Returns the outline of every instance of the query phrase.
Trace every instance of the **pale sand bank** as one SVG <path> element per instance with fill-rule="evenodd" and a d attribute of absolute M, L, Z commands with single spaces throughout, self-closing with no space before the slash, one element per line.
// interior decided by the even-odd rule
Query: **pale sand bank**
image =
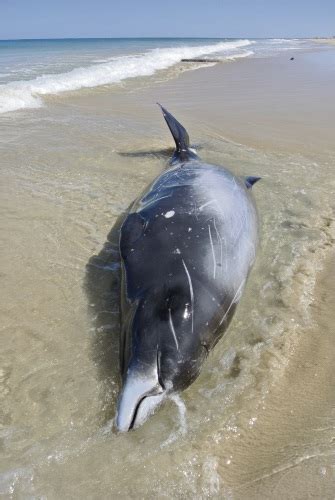
<path fill-rule="evenodd" d="M 335 38 L 317 38 L 313 39 L 314 42 L 324 44 L 335 45 Z"/>

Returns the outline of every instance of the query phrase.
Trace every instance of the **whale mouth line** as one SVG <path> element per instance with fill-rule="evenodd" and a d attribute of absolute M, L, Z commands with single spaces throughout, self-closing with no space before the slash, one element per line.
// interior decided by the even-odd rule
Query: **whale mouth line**
<path fill-rule="evenodd" d="M 157 347 L 157 372 L 156 370 L 157 382 L 158 382 L 156 386 L 150 390 L 140 398 L 134 410 L 131 422 L 129 426 L 128 430 L 131 430 L 139 426 L 138 420 L 143 422 L 147 417 L 149 413 L 153 413 L 155 409 L 156 405 L 160 405 L 162 399 L 165 397 L 166 389 L 161 376 L 161 368 L 160 364 L 161 358 L 161 352 Z M 143 402 L 146 400 L 146 403 Z M 147 406 L 147 408 L 143 407 Z"/>
<path fill-rule="evenodd" d="M 156 395 L 156 393 L 150 394 L 152 393 L 149 393 L 145 395 L 138 401 L 137 405 L 134 410 L 132 419 L 128 430 L 132 430 L 135 426 L 136 422 L 136 419 L 139 414 L 140 407 L 142 403 L 147 397 L 154 396 Z"/>
<path fill-rule="evenodd" d="M 158 368 L 156 364 L 155 369 L 150 373 L 145 374 L 137 369 L 129 369 L 127 375 L 118 403 L 118 408 L 116 422 L 117 429 L 121 432 L 125 432 L 139 426 L 138 422 L 144 422 L 146 419 L 162 401 L 166 394 L 166 389 L 161 383 L 158 376 Z"/>
<path fill-rule="evenodd" d="M 166 396 L 166 392 L 162 387 L 160 391 L 154 390 L 144 395 L 138 402 L 135 408 L 131 417 L 129 426 L 126 430 L 125 426 L 121 431 L 129 431 L 137 428 L 144 423 L 147 419 L 149 415 L 153 414 L 155 410 L 162 402 Z"/>
<path fill-rule="evenodd" d="M 140 406 L 143 401 L 147 396 L 148 395 L 144 395 L 139 401 L 135 409 L 134 410 L 133 416 L 128 430 L 132 430 L 134 427 L 136 419 L 139 409 Z"/>

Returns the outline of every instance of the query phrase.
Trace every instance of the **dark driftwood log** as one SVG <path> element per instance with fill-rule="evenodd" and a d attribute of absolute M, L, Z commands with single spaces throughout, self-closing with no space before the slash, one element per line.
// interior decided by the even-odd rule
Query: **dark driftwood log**
<path fill-rule="evenodd" d="M 198 58 L 194 59 L 182 59 L 181 62 L 197 62 L 208 63 L 217 62 L 221 62 L 223 61 L 219 59 L 215 59 Z"/>

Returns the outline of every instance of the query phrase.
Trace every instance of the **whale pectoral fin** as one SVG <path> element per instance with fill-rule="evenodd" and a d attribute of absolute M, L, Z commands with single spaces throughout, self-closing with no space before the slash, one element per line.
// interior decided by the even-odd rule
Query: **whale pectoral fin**
<path fill-rule="evenodd" d="M 145 226 L 145 222 L 143 218 L 137 213 L 130 213 L 122 224 L 120 232 L 120 249 L 122 257 L 126 255 L 131 248 L 134 243 L 142 236 Z"/>
<path fill-rule="evenodd" d="M 164 107 L 157 103 L 160 107 L 163 113 L 163 115 L 173 137 L 176 145 L 176 150 L 174 155 L 173 160 L 182 161 L 187 161 L 198 158 L 194 151 L 190 149 L 190 145 L 189 136 L 185 128 L 174 118 L 172 114 L 167 111 Z"/>
<path fill-rule="evenodd" d="M 249 176 L 247 177 L 245 177 L 245 184 L 248 189 L 249 189 L 257 182 L 261 179 L 261 177 Z"/>

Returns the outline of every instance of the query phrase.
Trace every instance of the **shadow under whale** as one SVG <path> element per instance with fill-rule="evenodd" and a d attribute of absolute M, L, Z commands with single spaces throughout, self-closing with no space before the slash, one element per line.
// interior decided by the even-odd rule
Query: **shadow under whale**
<path fill-rule="evenodd" d="M 117 155 L 128 158 L 152 158 L 152 157 L 161 159 L 165 159 L 170 160 L 175 150 L 174 148 L 170 148 L 157 149 L 147 150 L 125 151 L 126 152 L 118 151 Z M 192 147 L 197 150 L 201 150 L 204 149 L 204 146 L 200 144 L 194 144 Z"/>
<path fill-rule="evenodd" d="M 87 295 L 89 311 L 93 325 L 93 331 L 91 341 L 91 356 L 97 371 L 97 376 L 101 386 L 101 399 L 102 409 L 101 413 L 102 425 L 106 424 L 115 415 L 116 400 L 119 387 L 119 346 L 120 324 L 120 293 L 121 275 L 119 245 L 119 236 L 120 228 L 128 212 L 126 211 L 119 216 L 108 234 L 105 242 L 99 253 L 91 256 L 86 265 L 84 284 L 84 289 Z"/>

